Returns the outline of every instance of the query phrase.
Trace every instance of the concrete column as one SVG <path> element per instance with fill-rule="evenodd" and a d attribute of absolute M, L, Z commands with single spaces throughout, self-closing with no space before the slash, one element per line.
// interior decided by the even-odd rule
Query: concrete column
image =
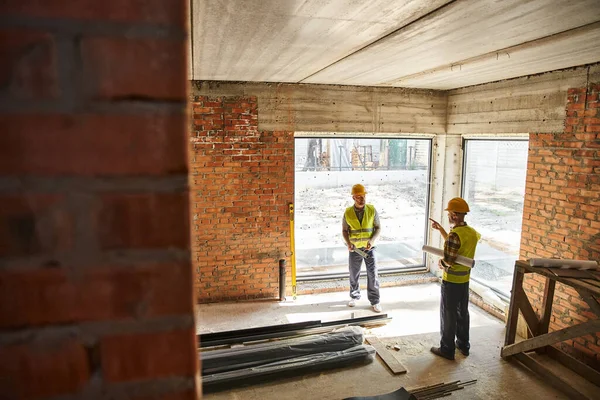
<path fill-rule="evenodd" d="M 449 228 L 446 212 L 444 210 L 449 200 L 454 197 L 460 196 L 463 154 L 461 147 L 462 139 L 461 135 L 452 135 L 440 134 L 435 137 L 433 142 L 432 178 L 431 183 L 432 185 L 429 216 L 443 225 L 447 231 Z M 444 241 L 440 234 L 436 230 L 428 229 L 428 243 L 433 246 L 442 248 Z M 441 276 L 437 267 L 437 257 L 427 256 L 427 264 L 431 271 Z"/>

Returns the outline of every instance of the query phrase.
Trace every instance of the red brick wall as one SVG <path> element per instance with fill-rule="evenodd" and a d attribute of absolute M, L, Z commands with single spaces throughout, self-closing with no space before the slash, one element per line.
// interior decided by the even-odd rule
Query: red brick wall
<path fill-rule="evenodd" d="M 600 117 L 598 97 L 600 84 L 590 84 L 588 88 L 569 89 L 564 134 L 530 134 L 530 144 L 520 257 L 524 259 L 537 257 L 600 260 Z M 550 325 L 552 331 L 596 318 L 587 305 L 578 295 L 576 291 L 558 284 L 554 299 L 554 312 Z M 600 333 L 562 342 L 561 349 L 600 370 Z M 526 278 L 524 286 L 534 305 L 539 311 L 543 294 L 544 280 L 539 276 Z"/>
<path fill-rule="evenodd" d="M 288 204 L 293 201 L 294 171 L 293 149 L 294 141 L 292 132 L 258 131 L 257 97 L 239 98 L 212 98 L 196 96 L 193 103 L 193 127 L 191 139 L 191 166 L 190 177 L 192 232 L 192 261 L 196 270 L 195 283 L 196 294 L 199 302 L 211 302 L 227 300 L 267 298 L 277 298 L 279 293 L 278 260 L 284 258 L 288 263 L 288 276 L 290 270 L 289 217 Z"/>
<path fill-rule="evenodd" d="M 186 53 L 187 2 L 161 0 L 139 1 L 16 1 L 2 1 L 1 14 L 11 25 L 0 29 L 0 203 L 0 397 L 9 399 L 70 398 L 196 398 L 198 367 L 193 309 L 192 272 L 189 250 L 189 209 L 187 143 L 188 137 Z"/>

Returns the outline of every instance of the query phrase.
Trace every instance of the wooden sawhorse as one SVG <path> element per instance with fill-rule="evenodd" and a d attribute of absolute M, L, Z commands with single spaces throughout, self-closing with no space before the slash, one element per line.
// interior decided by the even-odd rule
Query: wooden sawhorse
<path fill-rule="evenodd" d="M 505 359 L 515 358 L 533 371 L 545 378 L 552 384 L 569 395 L 571 398 L 588 399 L 566 381 L 557 376 L 542 364 L 526 353 L 534 350 L 548 355 L 556 359 L 594 384 L 600 386 L 600 373 L 592 368 L 551 346 L 556 343 L 588 334 L 594 334 L 600 331 L 600 305 L 596 299 L 600 299 L 600 281 L 591 279 L 559 277 L 547 268 L 530 266 L 526 261 L 516 261 L 504 346 L 501 351 L 501 356 Z M 598 318 L 576 325 L 556 331 L 548 332 L 551 315 L 556 282 L 574 288 Z M 538 318 L 522 286 L 524 277 L 528 273 L 540 274 L 546 278 L 542 308 L 542 317 Z M 531 337 L 525 340 L 515 343 L 517 323 L 520 310 L 526 323 Z"/>

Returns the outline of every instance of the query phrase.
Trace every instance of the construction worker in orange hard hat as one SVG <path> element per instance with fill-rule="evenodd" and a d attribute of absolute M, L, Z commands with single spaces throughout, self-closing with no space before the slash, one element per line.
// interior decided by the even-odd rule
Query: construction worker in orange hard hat
<path fill-rule="evenodd" d="M 477 244 L 482 236 L 464 221 L 465 216 L 470 210 L 466 201 L 458 196 L 450 200 L 446 208 L 451 229 L 449 233 L 437 222 L 431 218 L 432 228 L 438 230 L 444 239 L 444 257 L 438 261 L 439 268 L 443 270 L 440 309 L 441 333 L 440 347 L 431 347 L 431 352 L 447 359 L 454 360 L 456 347 L 465 356 L 469 356 L 470 346 L 469 336 L 470 320 L 468 311 L 470 268 L 459 264 L 455 262 L 458 255 L 474 259 Z"/>
<path fill-rule="evenodd" d="M 343 237 L 349 251 L 349 270 L 350 296 L 349 307 L 354 307 L 361 296 L 359 278 L 363 259 L 364 259 L 367 272 L 367 295 L 374 312 L 381 312 L 379 284 L 374 244 L 380 232 L 379 216 L 374 206 L 366 203 L 366 191 L 364 186 L 360 184 L 355 184 L 350 191 L 355 205 L 346 208 L 342 221 L 342 231 Z"/>

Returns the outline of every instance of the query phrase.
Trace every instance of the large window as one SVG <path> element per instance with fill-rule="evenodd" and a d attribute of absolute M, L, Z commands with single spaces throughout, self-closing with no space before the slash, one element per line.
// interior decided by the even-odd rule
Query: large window
<path fill-rule="evenodd" d="M 381 271 L 422 267 L 424 262 L 421 248 L 424 242 L 429 188 L 431 140 L 426 139 L 296 138 L 295 145 L 295 238 L 297 275 L 301 277 L 348 274 L 348 252 L 342 237 L 342 218 L 345 209 L 353 204 L 350 192 L 352 185 L 358 183 L 365 185 L 368 193 L 366 197 L 367 203 L 373 204 L 379 213 L 382 230 L 377 246 L 378 265 Z"/>
<path fill-rule="evenodd" d="M 476 256 L 477 263 L 471 274 L 472 278 L 509 297 L 515 261 L 519 255 L 527 163 L 528 142 L 524 140 L 466 140 L 465 145 L 465 158 L 463 176 L 463 196 L 469 204 L 471 210 L 466 221 L 481 233 L 482 239 L 478 246 Z"/>

